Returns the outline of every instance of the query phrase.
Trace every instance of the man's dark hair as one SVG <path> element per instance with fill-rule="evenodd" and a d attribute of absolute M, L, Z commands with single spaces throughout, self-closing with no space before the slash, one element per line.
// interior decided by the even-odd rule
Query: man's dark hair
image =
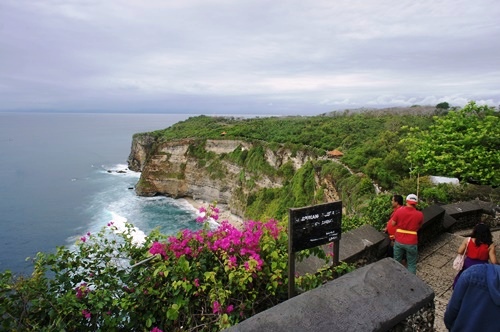
<path fill-rule="evenodd" d="M 393 201 L 397 202 L 398 204 L 402 206 L 403 204 L 403 197 L 400 195 L 395 194 L 394 196 L 393 194 Z"/>

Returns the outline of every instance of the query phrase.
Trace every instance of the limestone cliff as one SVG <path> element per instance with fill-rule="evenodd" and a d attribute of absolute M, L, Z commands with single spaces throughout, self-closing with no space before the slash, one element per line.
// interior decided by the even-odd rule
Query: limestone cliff
<path fill-rule="evenodd" d="M 266 172 L 261 170 L 249 169 L 228 156 L 249 151 L 258 145 L 262 150 L 262 142 L 249 142 L 238 140 L 211 140 L 185 139 L 164 141 L 156 138 L 150 133 L 134 135 L 131 152 L 128 161 L 130 170 L 141 171 L 141 177 L 136 186 L 136 193 L 141 196 L 165 195 L 175 198 L 189 197 L 209 201 L 216 201 L 220 204 L 227 204 L 233 213 L 243 217 L 249 194 L 263 188 L 281 187 L 283 179 L 274 172 Z M 262 155 L 267 165 L 277 170 L 286 163 L 293 166 L 294 171 L 300 168 L 308 161 L 316 157 L 312 152 L 304 151 L 292 151 L 283 147 L 276 147 L 272 150 L 264 144 Z M 339 199 L 331 184 L 324 183 L 324 179 L 316 178 L 317 185 L 327 189 L 324 199 Z"/>

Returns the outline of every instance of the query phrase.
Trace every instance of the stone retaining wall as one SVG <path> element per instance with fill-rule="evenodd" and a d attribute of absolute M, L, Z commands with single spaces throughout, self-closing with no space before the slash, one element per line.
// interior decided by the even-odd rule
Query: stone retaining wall
<path fill-rule="evenodd" d="M 418 232 L 419 248 L 424 246 L 428 244 L 437 238 L 441 234 L 446 231 L 446 228 L 451 226 L 445 224 L 445 211 L 442 206 L 434 205 L 426 208 L 422 210 L 424 216 L 424 220 L 423 224 L 421 228 Z"/>
<path fill-rule="evenodd" d="M 494 210 L 493 205 L 477 200 L 473 200 L 475 201 L 461 202 L 442 206 L 446 213 L 446 214 L 450 216 L 457 221 L 448 229 L 452 232 L 473 228 L 478 222 L 482 220 L 483 214 L 494 214 Z"/>
<path fill-rule="evenodd" d="M 303 293 L 254 316 L 226 330 L 228 332 L 266 331 L 281 332 L 306 331 L 310 332 L 339 331 L 432 331 L 434 322 L 434 291 L 418 277 L 410 273 L 400 264 L 389 257 L 358 269 L 339 278 L 329 282 L 313 290 Z"/>
<path fill-rule="evenodd" d="M 358 267 L 373 263 L 386 256 L 388 242 L 386 235 L 378 231 L 372 225 L 364 225 L 360 227 L 342 234 L 339 243 L 339 260 L 345 262 L 356 265 Z M 308 273 L 313 274 L 324 265 L 324 261 L 312 256 L 301 261 L 296 261 L 296 271 L 301 275 Z M 332 252 L 332 248 L 327 245 L 321 246 L 325 252 Z"/>

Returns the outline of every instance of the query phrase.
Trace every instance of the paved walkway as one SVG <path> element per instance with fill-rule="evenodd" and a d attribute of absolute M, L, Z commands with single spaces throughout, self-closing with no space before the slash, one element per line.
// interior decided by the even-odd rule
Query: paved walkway
<path fill-rule="evenodd" d="M 417 275 L 429 285 L 435 291 L 435 320 L 434 327 L 436 332 L 446 332 L 447 330 L 444 325 L 443 318 L 446 307 L 452 293 L 451 285 L 457 272 L 452 268 L 452 262 L 456 256 L 456 252 L 460 244 L 471 231 L 467 231 L 461 234 L 456 234 L 444 233 L 432 243 L 423 248 L 419 254 L 419 260 L 417 266 Z M 496 250 L 497 258 L 500 258 L 500 230 L 493 231 L 493 241 L 497 246 Z"/>

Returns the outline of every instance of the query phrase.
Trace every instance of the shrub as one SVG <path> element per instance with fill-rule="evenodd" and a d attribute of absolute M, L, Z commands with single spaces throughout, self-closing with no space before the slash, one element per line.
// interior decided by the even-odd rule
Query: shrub
<path fill-rule="evenodd" d="M 381 231 L 385 228 L 390 217 L 393 211 L 392 207 L 391 202 L 392 195 L 388 194 L 381 194 L 372 198 L 369 202 L 367 208 L 363 212 L 363 218 L 366 222 L 366 223 L 371 225 L 378 230 Z"/>
<path fill-rule="evenodd" d="M 267 222 L 247 221 L 240 230 L 225 221 L 216 229 L 203 228 L 197 231 L 185 230 L 170 238 L 154 230 L 149 236 L 139 237 L 136 229 L 130 224 L 120 227 L 111 223 L 97 234 L 88 234 L 80 239 L 73 248 L 60 247 L 55 254 L 37 254 L 32 277 L 13 277 L 9 270 L 0 274 L 0 310 L 2 330 L 47 331 L 59 330 L 72 331 L 155 331 L 164 330 L 217 331 L 235 324 L 286 299 L 287 295 L 287 252 L 288 236 L 283 224 L 272 219 Z M 324 269 L 317 275 L 299 278 L 297 282 L 304 291 L 351 269 L 349 265 L 343 264 L 334 270 Z M 214 204 L 200 210 L 203 214 L 199 221 L 218 220 L 218 211 Z"/>

